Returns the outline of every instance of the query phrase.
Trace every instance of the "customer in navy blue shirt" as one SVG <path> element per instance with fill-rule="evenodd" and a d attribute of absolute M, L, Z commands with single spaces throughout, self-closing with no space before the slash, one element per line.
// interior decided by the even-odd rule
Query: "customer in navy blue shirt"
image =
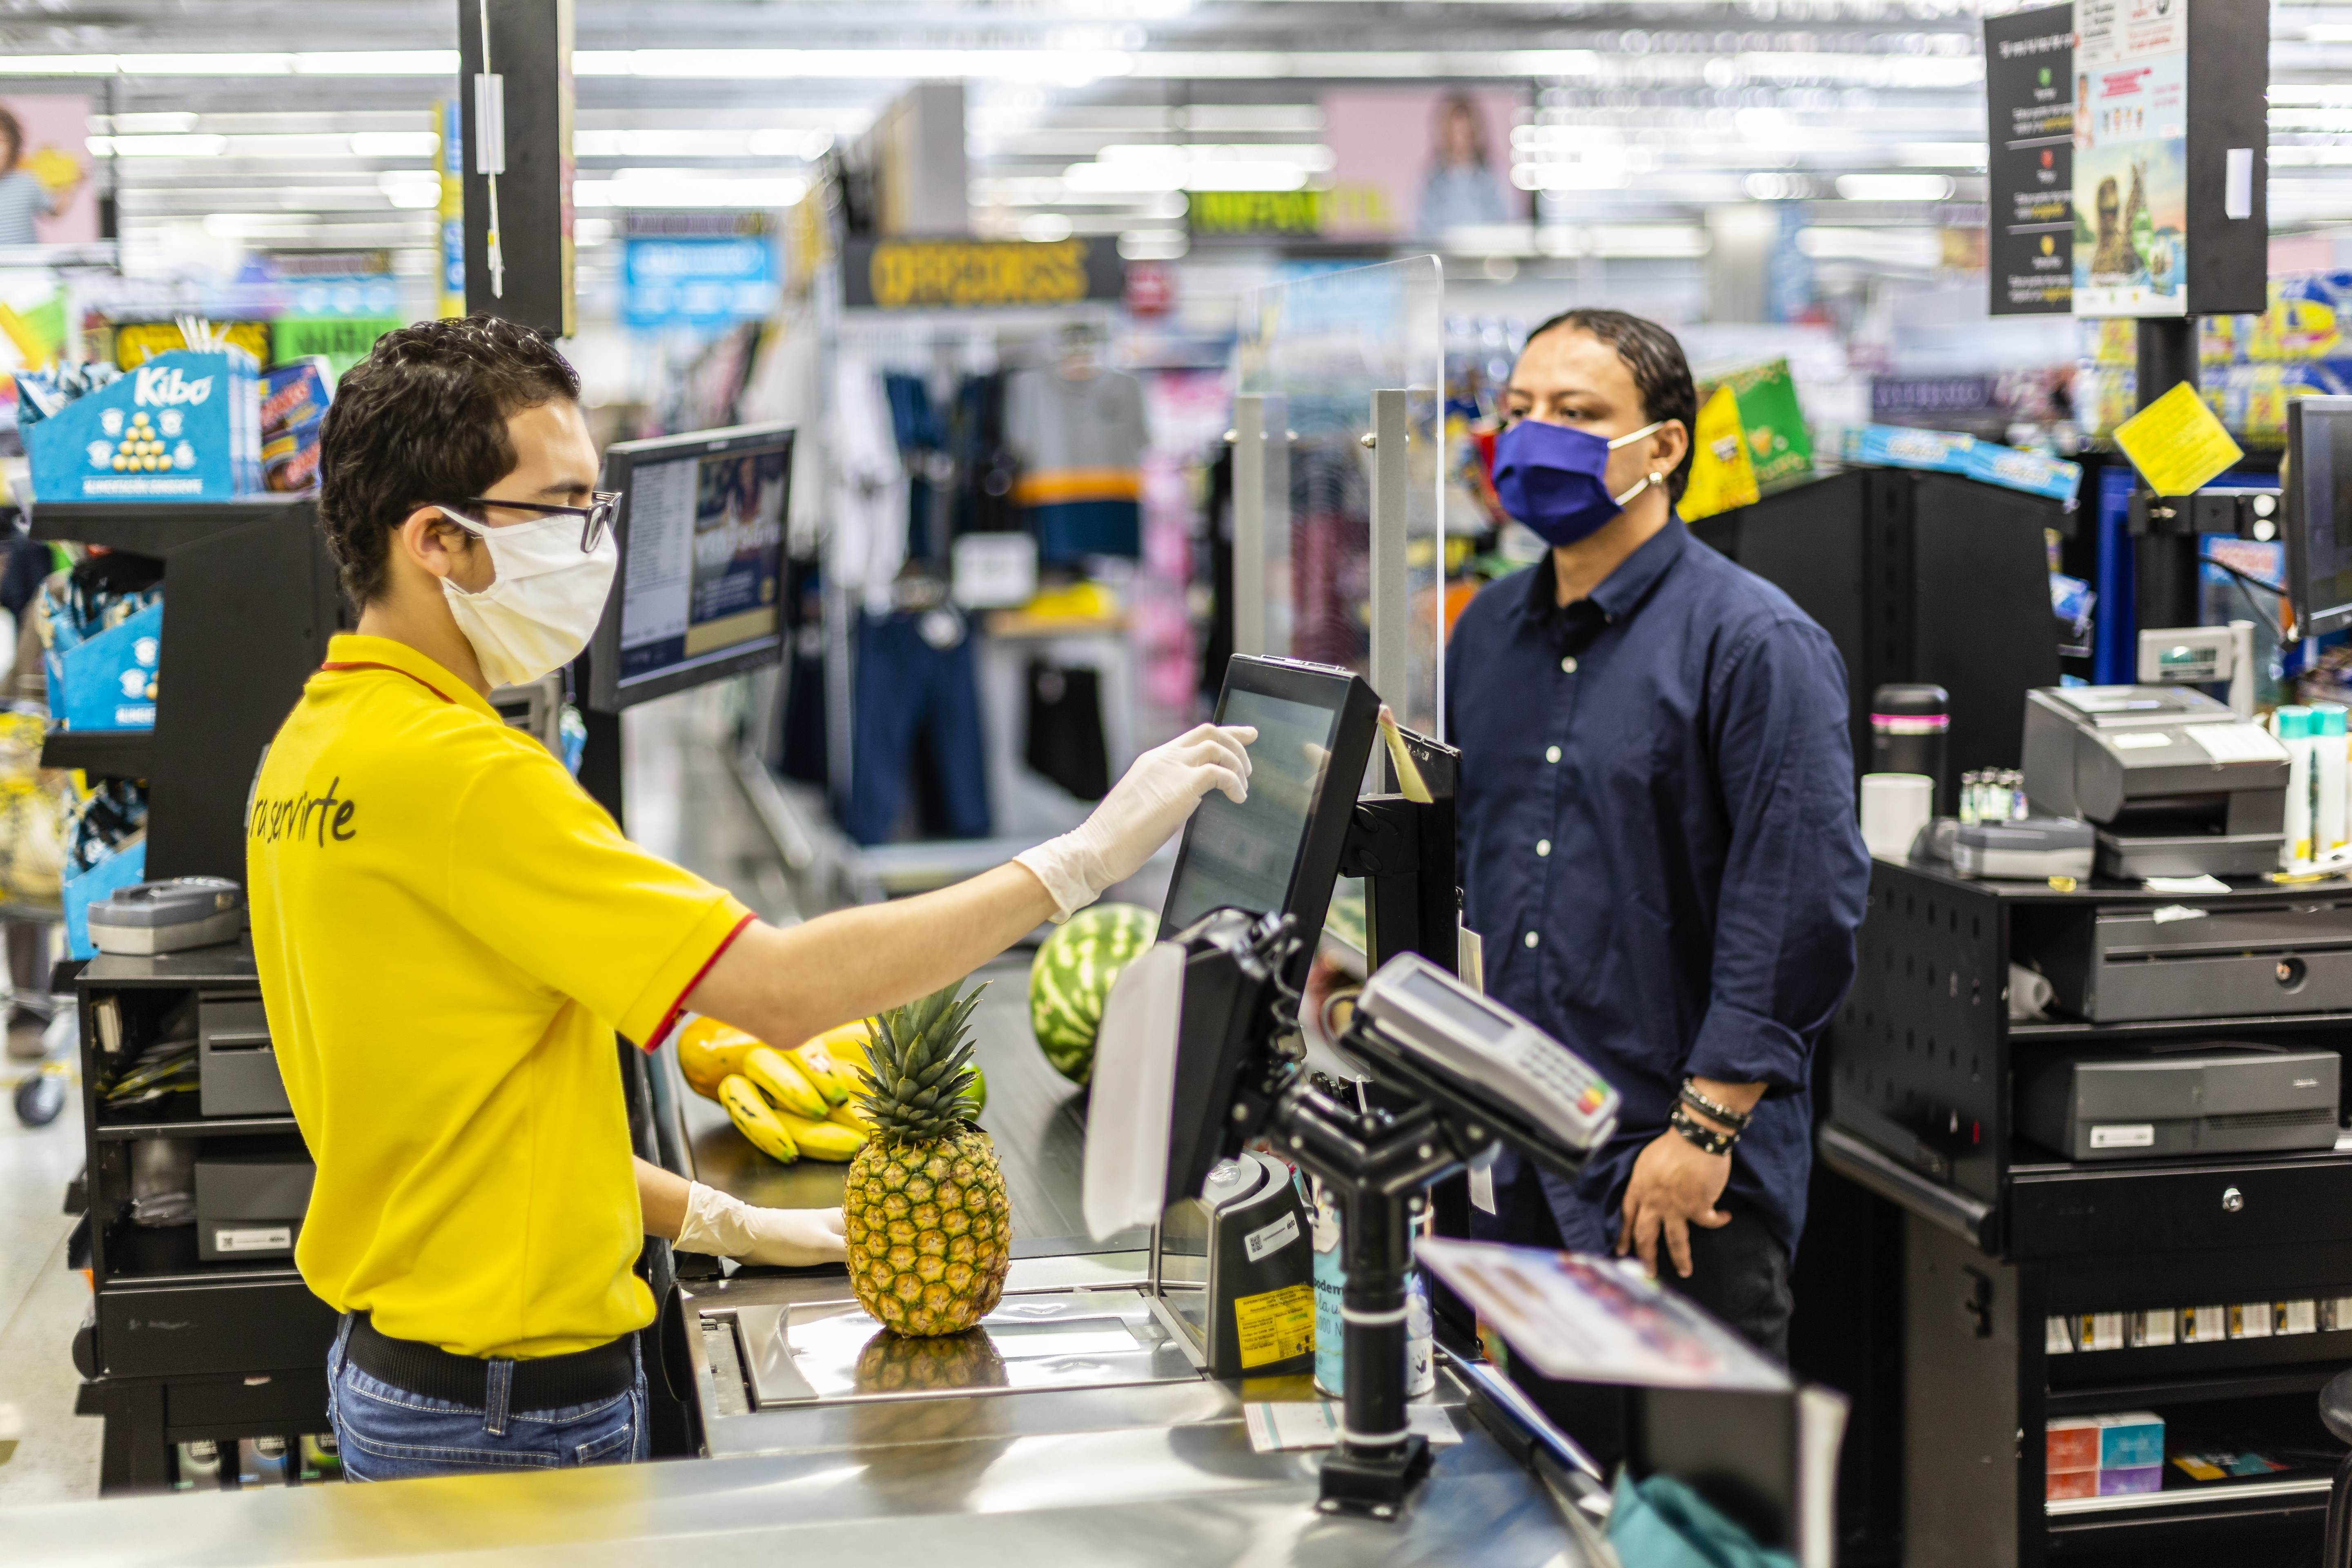
<path fill-rule="evenodd" d="M 1517 448 L 1590 455 L 1598 480 L 1580 513 L 1530 479 L 1526 520 L 1561 542 L 1532 568 L 1491 583 L 1460 616 L 1446 657 L 1448 730 L 1464 754 L 1460 811 L 1466 923 L 1484 937 L 1487 989 L 1593 1064 L 1623 1095 L 1621 1131 L 1573 1184 L 1507 1153 L 1495 1168 L 1496 1214 L 1473 1213 L 1474 1230 L 1490 1238 L 1629 1252 L 1769 1352 L 1785 1356 L 1791 1258 L 1803 1224 L 1810 1163 L 1810 1076 L 1812 1044 L 1849 988 L 1868 861 L 1856 830 L 1844 672 L 1830 638 L 1782 593 L 1692 538 L 1672 510 L 1686 478 L 1696 394 L 1680 344 L 1656 324 L 1614 310 L 1575 310 L 1543 324 L 1528 341 L 1509 382 L 1509 416 L 1603 437 L 1611 447 L 1526 430 Z"/>

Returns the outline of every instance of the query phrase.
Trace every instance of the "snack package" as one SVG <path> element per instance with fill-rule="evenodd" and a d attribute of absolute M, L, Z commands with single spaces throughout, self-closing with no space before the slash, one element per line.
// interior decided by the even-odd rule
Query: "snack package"
<path fill-rule="evenodd" d="M 334 376 L 326 358 L 312 354 L 278 364 L 264 373 L 259 418 L 264 443 L 291 428 L 321 420 L 331 401 Z"/>
<path fill-rule="evenodd" d="M 1763 489 L 1808 473 L 1812 469 L 1812 443 L 1787 360 L 1780 359 L 1713 374 L 1696 389 L 1703 409 L 1719 388 L 1728 388 L 1733 395 L 1757 484 Z"/>

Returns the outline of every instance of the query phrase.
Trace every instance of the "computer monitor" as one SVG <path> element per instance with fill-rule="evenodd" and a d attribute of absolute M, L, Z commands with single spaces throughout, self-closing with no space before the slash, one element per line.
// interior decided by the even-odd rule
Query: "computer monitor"
<path fill-rule="evenodd" d="M 1304 944 L 1299 969 L 1319 937 L 1376 730 L 1379 700 L 1362 679 L 1345 668 L 1261 656 L 1235 656 L 1229 660 L 1213 721 L 1255 726 L 1259 737 L 1249 748 L 1253 769 L 1244 804 L 1213 790 L 1187 825 L 1160 926 L 1171 936 L 1215 909 L 1236 908 L 1256 916 L 1281 910 L 1294 916 Z"/>
<path fill-rule="evenodd" d="M 621 563 L 604 616 L 591 644 L 584 706 L 605 713 L 781 659 L 783 647 L 784 536 L 794 438 L 793 428 L 772 424 L 709 430 L 612 445 L 605 453 L 603 486 L 623 493 L 614 525 Z"/>
<path fill-rule="evenodd" d="M 2287 458 L 2282 476 L 2288 595 L 2298 632 L 2307 637 L 2352 624 L 2352 396 L 2310 396 L 2293 399 L 2286 405 Z"/>

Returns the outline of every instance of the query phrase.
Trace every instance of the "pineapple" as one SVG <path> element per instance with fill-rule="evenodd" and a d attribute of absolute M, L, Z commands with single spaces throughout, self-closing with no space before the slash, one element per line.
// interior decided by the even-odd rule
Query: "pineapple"
<path fill-rule="evenodd" d="M 972 1328 L 997 1305 L 1010 1264 L 1010 1205 L 992 1144 L 971 1122 L 966 1092 L 977 1079 L 966 1023 L 985 984 L 961 997 L 955 984 L 878 1016 L 870 1032 L 862 1105 L 873 1131 L 850 1165 L 844 1201 L 848 1261 L 855 1295 L 866 1310 L 888 1329 L 911 1337 L 952 1335 Z"/>

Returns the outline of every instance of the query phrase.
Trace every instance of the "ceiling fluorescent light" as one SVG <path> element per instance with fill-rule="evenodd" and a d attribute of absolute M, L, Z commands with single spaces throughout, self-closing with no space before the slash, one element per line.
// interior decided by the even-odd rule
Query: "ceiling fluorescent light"
<path fill-rule="evenodd" d="M 1841 176 L 1834 182 L 1839 197 L 1849 201 L 1879 202 L 1925 202 L 1950 199 L 1955 190 L 1955 182 L 1948 176 L 1934 174 L 1855 174 Z"/>
<path fill-rule="evenodd" d="M 429 131 L 411 132 L 363 132 L 352 134 L 349 140 L 352 154 L 364 158 L 432 158 L 439 152 L 440 135 Z"/>
<path fill-rule="evenodd" d="M 459 53 L 454 49 L 381 50 L 303 52 L 294 55 L 294 70 L 299 75 L 457 76 L 459 68 Z"/>
<path fill-rule="evenodd" d="M 95 137 L 88 138 L 91 153 L 103 156 L 187 158 L 215 157 L 220 155 L 227 146 L 227 138 L 218 134 L 194 133 Z"/>
<path fill-rule="evenodd" d="M 110 54 L 58 55 L 10 54 L 0 51 L 0 74 L 27 76 L 113 75 L 119 70 L 119 57 Z"/>
<path fill-rule="evenodd" d="M 126 54 L 117 57 L 121 73 L 131 75 L 214 76 L 253 76 L 290 74 L 294 68 L 294 55 L 280 53 L 219 53 Z"/>

